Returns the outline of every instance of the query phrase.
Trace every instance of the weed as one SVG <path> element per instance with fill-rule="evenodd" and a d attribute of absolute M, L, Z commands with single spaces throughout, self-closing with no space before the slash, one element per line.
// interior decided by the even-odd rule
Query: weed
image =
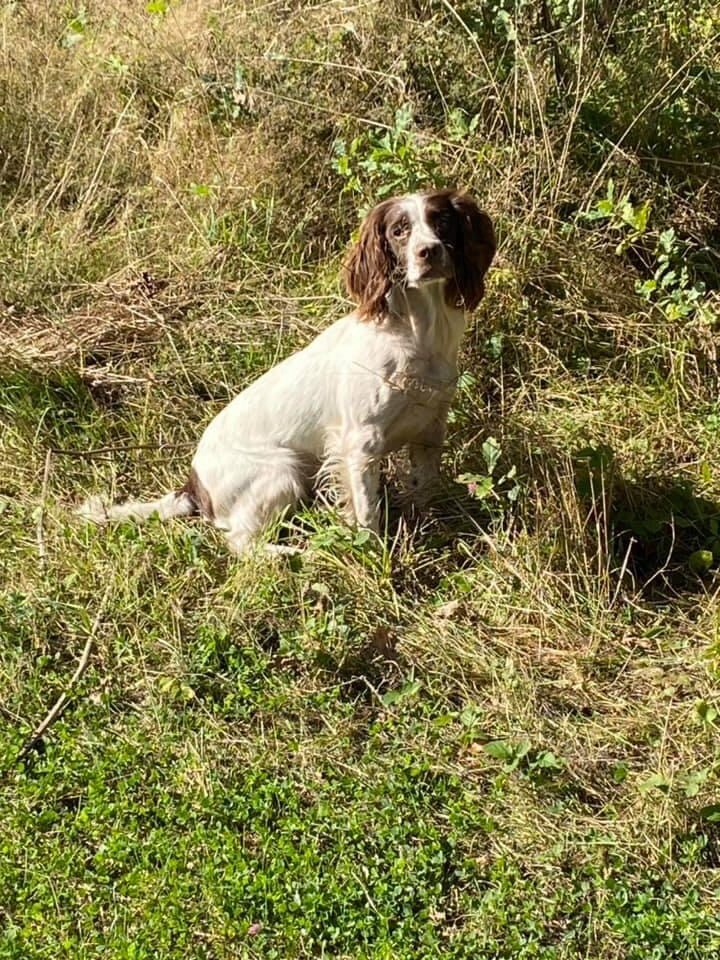
<path fill-rule="evenodd" d="M 654 264 L 651 278 L 636 283 L 636 290 L 647 301 L 656 304 L 669 321 L 685 320 L 696 315 L 705 322 L 712 322 L 713 312 L 705 297 L 706 289 L 704 282 L 693 278 L 688 265 L 691 261 L 692 249 L 690 244 L 681 242 L 672 227 L 658 233 L 650 232 L 651 203 L 633 204 L 627 195 L 616 198 L 614 181 L 608 180 L 606 197 L 596 203 L 595 208 L 581 218 L 589 222 L 604 221 L 610 230 L 622 236 L 615 251 L 619 257 L 643 240 L 651 245 L 648 251 Z"/>
<path fill-rule="evenodd" d="M 235 4 L 85 0 L 84 4 L 5 4 L 0 15 L 0 202 L 5 230 L 0 238 L 0 527 L 0 959 L 54 958 L 453 960 L 700 959 L 720 953 L 718 754 L 720 627 L 718 583 L 720 485 L 717 330 L 717 119 L 720 96 L 714 3 L 440 2 Z M 183 483 L 200 430 L 236 392 L 348 309 L 337 276 L 350 234 L 363 210 L 385 196 L 435 184 L 468 188 L 494 217 L 501 243 L 484 302 L 468 326 L 445 454 L 444 474 L 463 483 L 424 516 L 399 511 L 391 470 L 383 539 L 350 530 L 323 504 L 311 504 L 272 533 L 305 548 L 298 557 L 233 560 L 213 527 L 193 521 L 100 529 L 80 525 L 72 508 L 90 492 L 153 496 Z M 32 733 L 63 693 L 66 710 L 38 739 Z M 87 668 L 70 683 L 87 648 Z"/>
<path fill-rule="evenodd" d="M 517 501 L 522 488 L 517 478 L 517 468 L 513 465 L 504 473 L 497 470 L 502 454 L 500 446 L 496 439 L 490 435 L 482 444 L 481 451 L 486 467 L 486 474 L 460 474 L 455 481 L 464 485 L 470 497 L 486 504 L 490 515 L 494 522 L 501 521 L 507 512 Z"/>
<path fill-rule="evenodd" d="M 416 130 L 412 110 L 406 105 L 396 111 L 393 126 L 383 133 L 372 130 L 355 137 L 348 145 L 344 139 L 337 139 L 335 146 L 337 171 L 345 181 L 344 191 L 360 196 L 367 205 L 390 196 L 433 186 L 440 187 L 446 184 L 440 168 L 440 146 L 429 138 L 422 142 Z M 454 116 L 454 129 L 458 129 L 459 114 Z"/>

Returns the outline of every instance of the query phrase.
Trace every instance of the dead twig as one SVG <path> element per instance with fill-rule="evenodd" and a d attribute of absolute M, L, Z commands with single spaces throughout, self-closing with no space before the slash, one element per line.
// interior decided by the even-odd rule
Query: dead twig
<path fill-rule="evenodd" d="M 84 647 L 76 669 L 71 678 L 66 688 L 60 695 L 53 706 L 42 721 L 37 726 L 18 754 L 17 761 L 23 761 L 36 748 L 39 742 L 44 735 L 60 717 L 70 702 L 72 689 L 78 682 L 87 668 L 90 659 L 93 643 L 97 634 L 111 588 L 109 586 L 104 595 Z"/>
<path fill-rule="evenodd" d="M 52 450 L 48 449 L 46 455 L 43 477 L 41 492 L 41 499 L 37 517 L 36 534 L 41 567 L 45 567 L 47 556 L 44 534 L 44 522 L 45 506 L 47 497 L 52 455 Z"/>
<path fill-rule="evenodd" d="M 119 454 L 132 451 L 149 450 L 160 452 L 187 449 L 197 445 L 193 442 L 179 442 L 177 443 L 122 445 L 113 445 L 82 450 L 75 450 L 60 448 L 52 448 L 51 453 L 57 455 L 78 458 L 87 458 L 105 454 Z"/>

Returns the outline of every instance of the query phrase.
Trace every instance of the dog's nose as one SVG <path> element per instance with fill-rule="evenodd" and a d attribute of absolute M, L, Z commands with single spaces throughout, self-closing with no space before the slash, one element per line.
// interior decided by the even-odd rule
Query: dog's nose
<path fill-rule="evenodd" d="M 442 244 L 438 242 L 439 243 L 426 244 L 419 248 L 417 252 L 417 255 L 419 259 L 431 262 L 439 258 L 442 248 Z"/>

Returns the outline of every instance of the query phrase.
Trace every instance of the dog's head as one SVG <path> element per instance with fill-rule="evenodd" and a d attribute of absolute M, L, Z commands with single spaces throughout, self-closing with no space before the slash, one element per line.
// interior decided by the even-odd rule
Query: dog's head
<path fill-rule="evenodd" d="M 382 202 L 371 211 L 361 227 L 359 240 L 345 265 L 348 294 L 358 303 L 361 315 L 367 318 L 381 315 L 386 308 L 387 297 L 394 283 L 414 288 L 437 283 L 444 284 L 445 298 L 449 305 L 474 310 L 484 295 L 484 277 L 494 256 L 496 245 L 492 222 L 470 196 L 451 190 L 441 190 L 407 195 Z"/>

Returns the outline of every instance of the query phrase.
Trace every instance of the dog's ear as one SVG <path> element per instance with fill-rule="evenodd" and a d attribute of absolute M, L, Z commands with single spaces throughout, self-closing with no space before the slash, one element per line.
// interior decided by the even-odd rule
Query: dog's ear
<path fill-rule="evenodd" d="M 386 303 L 386 299 L 392 285 L 391 277 L 395 266 L 395 261 L 386 236 L 386 217 L 392 201 L 386 201 L 376 206 L 369 214 L 361 226 L 358 242 L 352 250 L 345 265 L 346 285 L 349 295 L 358 304 L 359 312 L 363 318 L 373 318 L 383 313 Z"/>
<path fill-rule="evenodd" d="M 484 278 L 496 252 L 496 240 L 493 225 L 489 216 L 479 209 L 475 201 L 468 194 L 452 194 L 451 202 L 459 221 L 459 246 L 454 255 L 455 279 L 456 290 L 451 290 L 450 295 L 460 300 L 466 311 L 473 311 L 484 297 Z"/>

